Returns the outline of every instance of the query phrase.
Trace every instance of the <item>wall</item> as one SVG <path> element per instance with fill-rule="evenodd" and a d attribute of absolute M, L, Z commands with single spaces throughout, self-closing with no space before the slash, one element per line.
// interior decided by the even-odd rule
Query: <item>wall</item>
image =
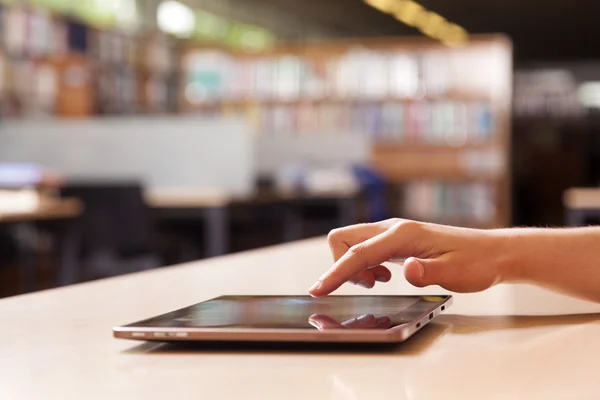
<path fill-rule="evenodd" d="M 187 187 L 223 189 L 230 194 L 243 195 L 251 193 L 254 183 L 254 168 L 252 136 L 243 122 L 234 120 L 206 120 L 190 117 L 137 117 L 133 118 L 109 118 L 74 121 L 67 120 L 4 122 L 0 127 L 0 161 L 17 162 L 36 162 L 57 170 L 70 178 L 82 179 L 140 178 L 150 187 L 170 188 Z"/>
<path fill-rule="evenodd" d="M 367 163 L 371 153 L 371 143 L 365 134 L 353 133 L 316 133 L 308 135 L 286 134 L 279 134 L 275 136 L 257 136 L 255 140 L 255 156 L 257 172 L 262 175 L 270 175 L 291 164 L 299 164 L 312 167 L 343 167 Z"/>

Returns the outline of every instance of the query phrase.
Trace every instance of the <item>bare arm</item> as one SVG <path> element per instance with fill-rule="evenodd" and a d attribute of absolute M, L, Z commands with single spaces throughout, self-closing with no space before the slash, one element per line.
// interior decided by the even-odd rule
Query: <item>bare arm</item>
<path fill-rule="evenodd" d="M 535 284 L 570 295 L 600 302 L 600 227 L 592 228 L 556 229 L 517 229 L 500 231 L 507 237 L 505 246 L 509 255 L 505 261 L 505 282 L 521 282 Z"/>
<path fill-rule="evenodd" d="M 405 265 L 405 275 L 408 281 L 416 286 L 439 285 L 449 290 L 459 292 L 478 292 L 499 283 L 532 283 L 573 296 L 600 302 L 600 228 L 552 229 L 521 229 L 479 230 L 453 227 L 395 219 L 375 224 L 362 224 L 333 231 L 328 238 L 336 262 L 309 291 L 313 296 L 321 296 L 329 294 L 348 281 L 369 288 L 377 282 L 387 282 L 391 277 L 391 272 L 382 263 L 395 258 L 407 258 Z"/>

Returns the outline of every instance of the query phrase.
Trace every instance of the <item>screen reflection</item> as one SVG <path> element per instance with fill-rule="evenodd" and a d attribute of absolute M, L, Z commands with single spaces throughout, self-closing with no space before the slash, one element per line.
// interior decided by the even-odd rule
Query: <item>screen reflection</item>
<path fill-rule="evenodd" d="M 372 314 L 368 314 L 342 322 L 340 323 L 333 318 L 326 315 L 319 314 L 315 314 L 309 317 L 309 323 L 320 331 L 335 329 L 387 329 L 392 327 L 393 323 L 390 317 L 386 316 L 377 317 Z"/>
<path fill-rule="evenodd" d="M 306 296 L 227 296 L 212 300 L 136 324 L 136 326 L 180 327 L 220 328 L 307 329 L 327 330 L 334 329 L 386 329 L 407 323 L 436 306 L 432 301 L 420 296 L 333 296 L 317 299 Z"/>

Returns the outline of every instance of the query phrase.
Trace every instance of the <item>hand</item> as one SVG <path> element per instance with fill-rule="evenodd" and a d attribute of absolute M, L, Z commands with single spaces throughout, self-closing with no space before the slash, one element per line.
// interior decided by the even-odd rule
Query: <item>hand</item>
<path fill-rule="evenodd" d="M 316 328 L 321 331 L 335 329 L 387 329 L 391 327 L 392 323 L 391 319 L 387 316 L 377 317 L 371 314 L 369 314 L 340 323 L 328 316 L 320 314 L 312 314 L 309 319 L 309 323 Z"/>
<path fill-rule="evenodd" d="M 356 225 L 331 231 L 328 239 L 335 263 L 309 291 L 312 296 L 319 297 L 329 294 L 348 281 L 371 289 L 378 282 L 388 282 L 391 278 L 391 271 L 380 264 L 394 259 L 405 258 L 405 277 L 412 284 L 418 287 L 438 285 L 455 292 L 475 292 L 485 290 L 502 280 L 503 247 L 506 237 L 492 230 L 478 230 L 430 224 L 398 219 L 393 219 L 377 223 Z"/>

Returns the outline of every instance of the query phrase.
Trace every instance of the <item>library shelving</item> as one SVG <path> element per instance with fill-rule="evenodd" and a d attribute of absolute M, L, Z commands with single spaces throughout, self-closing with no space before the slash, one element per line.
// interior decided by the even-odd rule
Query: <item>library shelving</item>
<path fill-rule="evenodd" d="M 176 66 L 179 60 L 177 43 L 161 33 L 136 31 L 109 24 L 93 23 L 73 12 L 61 12 L 36 3 L 17 2 L 4 4 L 0 3 L 0 100 L 2 106 L 1 115 L 5 117 L 31 117 L 42 116 L 83 117 L 97 115 L 176 112 L 178 83 Z"/>
<path fill-rule="evenodd" d="M 182 51 L 180 107 L 183 112 L 215 116 L 234 115 L 246 117 L 258 135 L 296 134 L 301 135 L 353 132 L 368 135 L 373 144 L 370 164 L 387 177 L 390 183 L 401 188 L 401 199 L 395 202 L 400 208 L 393 213 L 431 221 L 481 227 L 499 227 L 510 225 L 510 123 L 512 75 L 512 44 L 502 35 L 472 36 L 467 44 L 452 48 L 425 38 L 348 39 L 325 42 L 286 43 L 261 52 L 245 53 L 219 48 L 187 44 Z"/>

